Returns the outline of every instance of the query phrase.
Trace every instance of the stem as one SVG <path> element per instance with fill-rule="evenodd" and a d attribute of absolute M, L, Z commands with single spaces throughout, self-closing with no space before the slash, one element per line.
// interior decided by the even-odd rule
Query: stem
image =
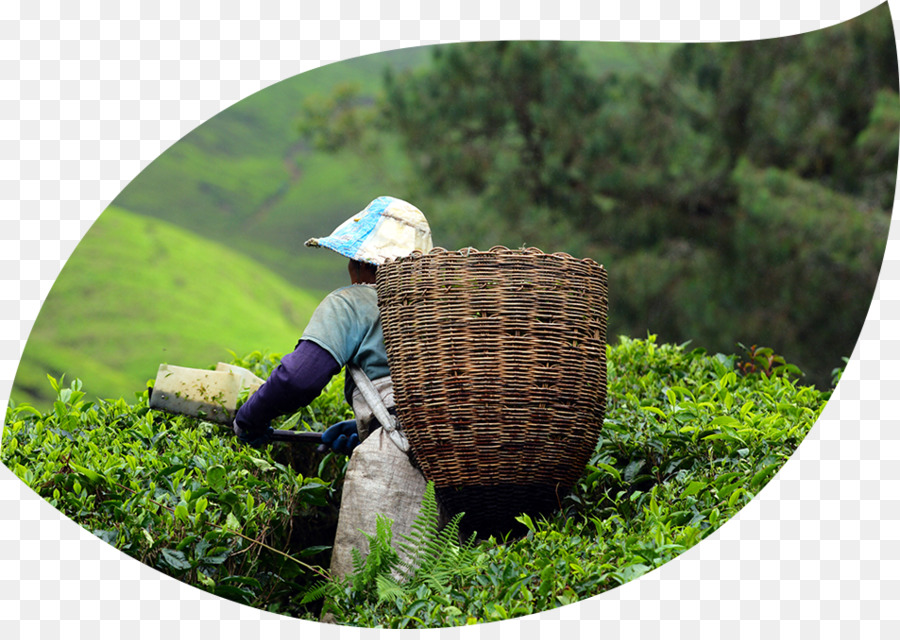
<path fill-rule="evenodd" d="M 313 566 L 305 563 L 284 552 L 274 548 L 260 541 L 233 530 L 227 529 L 220 525 L 207 521 L 207 525 L 227 533 L 231 533 L 251 543 L 266 549 L 291 561 L 327 579 L 329 578 L 328 574 L 320 567 Z M 107 481 L 135 495 L 139 495 L 137 491 L 112 480 L 107 479 Z M 159 506 L 174 514 L 174 509 L 151 498 L 145 498 L 150 502 Z"/>

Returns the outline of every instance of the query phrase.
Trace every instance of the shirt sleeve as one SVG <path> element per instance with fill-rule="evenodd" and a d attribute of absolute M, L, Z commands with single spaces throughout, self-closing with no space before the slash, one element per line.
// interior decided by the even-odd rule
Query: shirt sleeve
<path fill-rule="evenodd" d="M 301 339 L 294 351 L 283 357 L 278 367 L 272 372 L 267 380 L 241 407 L 236 414 L 235 422 L 241 430 L 251 433 L 261 431 L 266 428 L 273 419 L 279 416 L 296 412 L 299 408 L 307 405 L 319 395 L 334 375 L 340 371 L 341 367 L 329 353 L 317 344 Z"/>
<path fill-rule="evenodd" d="M 331 293 L 321 302 L 314 312 L 301 338 L 315 343 L 328 352 L 341 367 L 349 363 L 356 354 L 368 325 L 362 322 L 359 308 L 358 291 L 348 287 Z"/>

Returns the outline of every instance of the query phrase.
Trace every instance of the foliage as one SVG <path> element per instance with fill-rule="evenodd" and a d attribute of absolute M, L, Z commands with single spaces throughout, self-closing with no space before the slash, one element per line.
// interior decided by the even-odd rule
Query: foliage
<path fill-rule="evenodd" d="M 732 176 L 738 190 L 738 207 L 734 220 L 734 232 L 728 247 L 735 270 L 725 281 L 734 298 L 729 309 L 740 315 L 746 336 L 777 335 L 776 347 L 793 344 L 794 361 L 801 365 L 819 360 L 839 344 L 849 352 L 862 327 L 885 250 L 889 218 L 855 200 L 776 168 L 759 169 L 741 160 Z M 818 384 L 839 361 L 833 352 L 827 368 L 818 373 Z"/>
<path fill-rule="evenodd" d="M 325 580 L 308 592 L 308 599 L 325 597 L 337 622 L 358 626 L 411 627 L 454 626 L 507 619 L 570 604 L 635 579 L 683 553 L 708 536 L 741 509 L 770 481 L 809 431 L 829 395 L 797 384 L 798 370 L 769 348 L 752 346 L 739 355 L 706 354 L 703 350 L 657 343 L 654 335 L 642 341 L 623 338 L 609 349 L 609 409 L 599 443 L 585 471 L 563 503 L 563 510 L 544 518 L 519 517 L 528 534 L 516 540 L 483 540 L 476 545 L 458 544 L 455 528 L 436 535 L 436 515 L 426 507 L 423 526 L 412 538 L 411 549 L 434 549 L 397 580 L 399 556 L 391 546 L 390 530 L 383 520 L 370 540 L 373 552 L 346 580 Z"/>
<path fill-rule="evenodd" d="M 720 47 L 705 45 L 680 49 L 673 59 L 673 70 L 694 78 L 699 89 L 713 101 L 710 125 L 722 140 L 720 150 L 728 156 L 732 167 L 744 156 L 757 166 L 771 166 L 790 171 L 845 193 L 860 194 L 872 174 L 859 170 L 862 159 L 854 143 L 868 124 L 880 92 L 888 91 L 896 96 L 898 86 L 896 48 L 888 5 L 884 5 L 837 26 L 796 36 L 767 40 L 742 42 Z M 891 170 L 896 171 L 896 153 Z M 876 200 L 872 204 L 890 206 Z M 890 135 L 896 139 L 896 127 Z"/>
<path fill-rule="evenodd" d="M 435 49 L 433 69 L 400 82 L 388 77 L 385 114 L 391 127 L 400 133 L 420 175 L 425 176 L 436 194 L 457 187 L 483 195 L 486 203 L 503 211 L 514 225 L 532 208 L 541 206 L 575 211 L 573 199 L 581 197 L 581 168 L 599 161 L 601 150 L 595 138 L 585 138 L 582 132 L 605 97 L 601 93 L 581 90 L 589 81 L 585 66 L 574 50 L 558 42 L 495 42 Z"/>
<path fill-rule="evenodd" d="M 818 416 L 828 396 L 812 387 L 796 385 L 798 370 L 769 349 L 754 347 L 746 350 L 743 361 L 736 356 L 710 355 L 699 349 L 688 352 L 684 346 L 656 345 L 653 335 L 645 341 L 621 340 L 610 368 L 609 416 L 604 425 L 603 440 L 590 466 L 596 468 L 581 482 L 572 497 L 577 504 L 606 498 L 621 516 L 623 494 L 633 503 L 655 485 L 685 490 L 681 498 L 696 496 L 701 487 L 714 488 L 709 506 L 734 512 L 749 500 L 790 456 Z M 709 520 L 712 511 L 700 512 L 691 508 L 691 520 L 714 526 L 723 519 Z M 702 523 L 703 536 L 710 533 Z"/>
<path fill-rule="evenodd" d="M 728 356 L 656 341 L 653 335 L 644 340 L 622 338 L 608 349 L 608 410 L 597 448 L 557 513 L 541 518 L 519 517 L 528 534 L 521 538 L 458 543 L 458 519 L 440 530 L 431 488 L 413 532 L 404 541 L 392 542 L 389 523 L 382 519 L 370 540 L 371 554 L 356 558 L 354 574 L 338 581 L 310 562 L 326 563 L 334 533 L 335 511 L 345 463 L 332 455 L 295 458 L 298 448 L 258 450 L 242 447 L 225 427 L 150 411 L 145 391 L 132 406 L 122 400 L 88 403 L 77 380 L 69 386 L 50 378 L 58 399 L 46 415 L 24 404 L 10 407 L 3 436 L 2 461 L 42 497 L 96 535 L 130 555 L 174 577 L 221 596 L 272 611 L 313 619 L 319 615 L 318 597 L 339 623 L 364 626 L 415 627 L 453 626 L 522 616 L 581 600 L 639 577 L 691 548 L 736 514 L 779 470 L 814 424 L 830 394 L 797 384 L 798 370 L 769 348 L 753 346 Z M 317 429 L 348 416 L 339 378 L 307 410 L 284 419 L 278 426 Z M 254 352 L 234 361 L 265 377 L 278 362 L 276 355 Z"/>
<path fill-rule="evenodd" d="M 48 376 L 57 397 L 50 412 L 43 413 L 28 405 L 10 406 L 3 435 L 2 461 L 45 500 L 98 537 L 131 556 L 171 576 L 222 597 L 280 613 L 310 617 L 313 612 L 300 604 L 297 594 L 324 571 L 309 562 L 327 560 L 336 521 L 334 503 L 345 464 L 328 455 L 303 473 L 291 466 L 290 451 L 279 445 L 261 451 L 243 446 L 226 427 L 181 416 L 166 415 L 149 409 L 146 390 L 133 405 L 121 400 L 88 402 L 78 379 L 66 388 L 63 381 Z M 343 418 L 345 407 L 334 399 L 340 394 L 341 380 L 335 379 L 324 397 L 312 407 L 326 421 L 325 409 Z M 235 362 L 252 365 L 263 374 L 278 358 L 257 353 Z M 307 427 L 296 416 L 289 418 L 299 428 Z"/>
<path fill-rule="evenodd" d="M 409 535 L 404 535 L 402 542 L 394 543 L 390 519 L 378 514 L 375 535 L 366 534 L 370 550 L 364 559 L 357 549 L 353 549 L 353 570 L 350 575 L 339 578 L 333 576 L 310 589 L 304 597 L 304 602 L 326 598 L 324 612 L 339 615 L 335 620 L 349 622 L 358 626 L 386 626 L 403 628 L 409 626 L 429 626 L 425 621 L 449 615 L 457 616 L 463 613 L 449 602 L 447 584 L 474 569 L 474 536 L 462 545 L 458 545 L 459 523 L 463 514 L 457 514 L 441 527 L 433 483 L 429 482 L 426 487 L 420 512 L 413 524 Z M 352 611 L 352 617 L 348 621 L 347 613 Z"/>
<path fill-rule="evenodd" d="M 369 101 L 361 93 L 359 84 L 344 83 L 336 86 L 332 94 L 313 94 L 305 98 L 302 105 L 299 133 L 302 138 L 308 139 L 315 148 L 331 152 L 337 151 L 349 145 L 360 145 L 364 148 L 373 144 L 371 137 L 376 133 L 374 125 L 374 115 L 372 111 L 356 108 Z"/>

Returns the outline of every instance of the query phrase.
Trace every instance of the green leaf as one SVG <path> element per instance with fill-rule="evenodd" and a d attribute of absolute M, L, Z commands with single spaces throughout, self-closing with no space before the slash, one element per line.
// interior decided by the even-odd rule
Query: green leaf
<path fill-rule="evenodd" d="M 262 471 L 266 472 L 275 470 L 275 467 L 265 459 L 250 456 L 249 459 L 256 467 Z"/>
<path fill-rule="evenodd" d="M 211 466 L 207 471 L 206 476 L 207 483 L 209 487 L 219 493 L 225 486 L 226 471 L 224 467 L 220 465 Z"/>
<path fill-rule="evenodd" d="M 251 591 L 227 585 L 223 585 L 219 584 L 213 590 L 214 594 L 224 598 L 239 602 L 245 604 L 249 604 L 252 602 L 254 595 Z"/>
<path fill-rule="evenodd" d="M 102 530 L 98 529 L 91 532 L 100 539 L 109 544 L 115 546 L 118 535 L 117 531 L 111 530 Z"/>
<path fill-rule="evenodd" d="M 200 559 L 201 563 L 205 565 L 210 565 L 214 566 L 223 564 L 231 555 L 232 552 L 228 548 L 216 547 Z"/>
<path fill-rule="evenodd" d="M 780 463 L 774 463 L 766 466 L 754 475 L 750 482 L 750 487 L 753 489 L 758 489 L 770 479 L 781 465 Z"/>
<path fill-rule="evenodd" d="M 743 487 L 738 487 L 731 493 L 728 499 L 727 503 L 729 508 L 733 508 L 738 500 L 744 495 L 749 493 Z"/>
<path fill-rule="evenodd" d="M 157 476 L 162 476 L 167 477 L 172 475 L 186 468 L 186 465 L 182 464 L 177 464 L 168 466 L 159 472 Z"/>
<path fill-rule="evenodd" d="M 656 406 L 646 405 L 641 407 L 641 410 L 653 413 L 659 416 L 664 420 L 667 420 L 668 418 L 667 414 L 661 409 Z"/>
<path fill-rule="evenodd" d="M 645 460 L 636 460 L 629 463 L 626 467 L 624 471 L 624 480 L 627 482 L 632 482 L 635 478 L 636 474 L 645 466 L 646 462 Z"/>
<path fill-rule="evenodd" d="M 257 589 L 262 589 L 261 583 L 256 578 L 245 576 L 234 575 L 223 578 L 220 582 L 222 585 L 237 585 L 248 586 Z"/>
<path fill-rule="evenodd" d="M 186 571 L 191 569 L 191 565 L 186 558 L 184 552 L 168 548 L 166 548 L 161 551 L 160 560 L 163 565 L 175 570 L 176 571 Z"/>
<path fill-rule="evenodd" d="M 178 520 L 187 523 L 189 522 L 189 516 L 188 505 L 182 500 L 175 508 L 174 513 L 176 520 Z"/>
<path fill-rule="evenodd" d="M 43 414 L 37 409 L 27 404 L 21 404 L 17 405 L 13 411 L 14 415 L 18 418 L 20 413 L 25 412 L 31 413 L 33 415 L 38 418 L 42 418 Z"/>
<path fill-rule="evenodd" d="M 176 551 L 184 551 L 185 548 L 189 546 L 196 541 L 198 536 L 194 535 L 190 535 L 180 541 L 176 546 Z"/>
<path fill-rule="evenodd" d="M 706 482 L 696 481 L 691 481 L 682 493 L 682 498 L 687 497 L 698 494 L 707 487 Z"/>
<path fill-rule="evenodd" d="M 242 525 L 232 512 L 229 512 L 226 518 L 225 527 L 232 530 L 237 531 L 241 529 Z"/>
<path fill-rule="evenodd" d="M 534 532 L 535 530 L 535 525 L 531 517 L 528 514 L 524 513 L 515 517 L 515 520 L 524 525 L 529 531 Z"/>
<path fill-rule="evenodd" d="M 301 557 L 305 557 L 314 555 L 328 550 L 332 548 L 330 545 L 319 545 L 307 547 L 299 552 L 297 555 Z"/>
<path fill-rule="evenodd" d="M 614 477 L 617 481 L 622 482 L 622 477 L 618 469 L 610 465 L 605 463 L 597 462 L 593 466 L 597 468 L 605 471 Z"/>
<path fill-rule="evenodd" d="M 92 483 L 97 483 L 103 480 L 102 476 L 96 472 L 92 470 L 77 464 L 71 463 L 72 468 L 76 471 L 83 475 L 86 479 Z"/>

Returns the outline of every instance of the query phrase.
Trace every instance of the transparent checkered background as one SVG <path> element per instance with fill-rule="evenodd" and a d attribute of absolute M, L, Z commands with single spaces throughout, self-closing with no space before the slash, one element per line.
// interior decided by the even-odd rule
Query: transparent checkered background
<path fill-rule="evenodd" d="M 417 4 L 371 0 L 267 3 L 178 3 L 9 1 L 0 5 L 0 313 L 0 407 L 6 406 L 19 358 L 37 313 L 63 263 L 103 209 L 146 165 L 193 128 L 240 99 L 285 78 L 327 63 L 400 47 L 466 40 L 521 39 L 687 41 L 755 39 L 790 35 L 837 24 L 876 6 L 874 0 L 813 2 L 745 0 L 721 6 L 711 0 L 636 2 L 475 2 Z M 659 638 L 900 638 L 900 431 L 900 341 L 900 237 L 892 226 L 884 267 L 863 332 L 837 393 L 795 456 L 757 498 L 716 534 L 676 560 L 637 581 L 584 602 L 520 620 L 462 629 L 404 632 L 336 628 L 277 616 L 215 598 L 164 576 L 114 550 L 56 512 L 0 465 L 0 638 L 192 637 L 255 638 L 373 638 L 401 633 L 427 638 Z"/>

